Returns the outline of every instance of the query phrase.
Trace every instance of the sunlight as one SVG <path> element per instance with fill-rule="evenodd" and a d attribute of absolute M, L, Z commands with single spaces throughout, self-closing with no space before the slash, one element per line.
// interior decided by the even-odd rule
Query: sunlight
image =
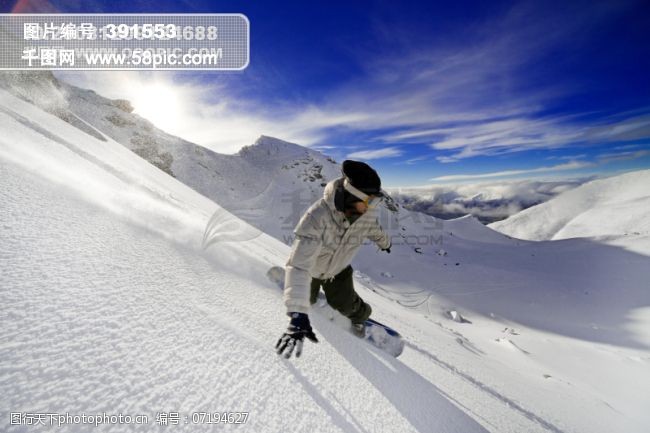
<path fill-rule="evenodd" d="M 156 83 L 146 84 L 133 89 L 130 98 L 134 108 L 134 112 L 150 121 L 157 127 L 168 132 L 176 131 L 181 124 L 182 112 L 182 101 L 181 94 L 171 85 L 159 82 Z"/>

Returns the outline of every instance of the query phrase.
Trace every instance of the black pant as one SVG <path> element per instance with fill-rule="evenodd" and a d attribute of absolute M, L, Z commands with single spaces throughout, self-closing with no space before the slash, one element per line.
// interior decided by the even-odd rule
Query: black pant
<path fill-rule="evenodd" d="M 350 265 L 337 274 L 332 281 L 313 278 L 312 277 L 310 303 L 315 304 L 321 286 L 325 293 L 328 304 L 345 316 L 351 319 L 352 323 L 361 323 L 370 317 L 372 310 L 369 304 L 364 302 L 354 289 L 353 280 L 353 270 Z"/>

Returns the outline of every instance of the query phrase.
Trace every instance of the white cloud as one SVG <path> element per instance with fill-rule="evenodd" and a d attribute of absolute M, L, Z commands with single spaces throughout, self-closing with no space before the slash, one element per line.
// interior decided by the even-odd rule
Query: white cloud
<path fill-rule="evenodd" d="M 602 154 L 597 157 L 601 163 L 606 163 L 622 161 L 632 160 L 641 158 L 650 155 L 650 150 L 640 150 L 636 151 L 627 151 L 615 153 Z"/>
<path fill-rule="evenodd" d="M 399 59 L 381 54 L 360 55 L 359 62 L 366 72 L 329 93 L 317 107 L 311 102 L 290 100 L 280 103 L 264 99 L 263 91 L 258 98 L 233 94 L 233 87 L 192 81 L 182 74 L 129 72 L 58 73 L 73 84 L 95 89 L 98 93 L 115 98 L 126 98 L 155 79 L 175 88 L 179 102 L 176 107 L 180 121 L 156 125 L 174 134 L 224 153 L 233 153 L 262 134 L 274 136 L 308 146 L 336 142 L 332 138 L 339 130 L 375 132 L 388 148 L 397 149 L 397 144 L 427 141 L 439 162 L 453 162 L 477 156 L 546 148 L 559 148 L 579 142 L 618 142 L 650 137 L 650 116 L 644 111 L 626 113 L 618 118 L 586 121 L 573 117 L 538 117 L 554 101 L 578 89 L 579 82 L 564 86 L 555 84 L 539 88 L 530 64 L 556 47 L 579 39 L 571 36 L 591 29 L 613 9 L 626 7 L 600 3 L 579 14 L 545 16 L 531 4 L 518 4 L 502 16 L 467 29 L 462 43 L 451 37 L 443 43 L 415 46 L 406 36 Z M 395 37 L 394 28 L 384 28 L 378 33 L 385 34 L 386 40 L 378 39 L 378 47 L 385 41 L 388 47 Z M 398 156 L 399 151 L 393 150 L 386 155 L 378 151 L 366 151 L 370 157 Z"/>
<path fill-rule="evenodd" d="M 392 188 L 385 188 L 391 195 L 408 208 L 444 218 L 452 218 L 467 214 L 471 214 L 487 222 L 505 218 L 533 205 L 547 201 L 559 194 L 574 188 L 591 179 L 591 178 L 555 181 L 539 181 L 523 180 L 461 184 L 437 185 L 418 187 Z"/>
<path fill-rule="evenodd" d="M 539 116 L 555 101 L 581 89 L 580 83 L 548 84 L 541 87 L 537 79 L 543 77 L 543 73 L 530 65 L 562 44 L 565 49 L 567 44 L 584 39 L 573 37 L 593 30 L 595 23 L 608 19 L 613 11 L 627 7 L 623 5 L 602 4 L 576 15 L 545 15 L 529 4 L 520 4 L 496 19 L 468 29 L 465 35 L 472 43 L 420 46 L 404 45 L 399 62 L 392 57 L 380 56 L 364 59 L 367 75 L 344 86 L 334 94 L 323 108 L 326 113 L 346 109 L 356 113 L 355 120 L 346 124 L 352 128 L 363 130 L 394 129 L 380 137 L 384 142 L 393 144 L 429 141 L 432 149 L 438 152 L 439 162 L 453 162 L 466 158 L 535 149 L 561 148 L 581 142 L 596 143 L 622 141 L 650 137 L 650 116 L 645 111 L 629 112 L 614 119 L 586 120 L 577 115 Z M 393 29 L 384 29 L 388 38 L 394 37 Z"/>
<path fill-rule="evenodd" d="M 348 158 L 353 159 L 363 159 L 368 160 L 384 158 L 395 157 L 399 156 L 403 153 L 399 148 L 395 147 L 389 147 L 381 149 L 360 151 L 349 153 Z"/>
<path fill-rule="evenodd" d="M 428 159 L 430 159 L 430 156 L 424 155 L 421 156 L 409 159 L 404 162 L 407 164 L 414 164 L 421 161 L 425 161 Z"/>
<path fill-rule="evenodd" d="M 429 180 L 433 181 L 445 182 L 458 181 L 498 178 L 532 174 L 559 171 L 573 170 L 593 166 L 594 163 L 573 161 L 568 163 L 547 167 L 540 167 L 532 169 L 520 170 L 511 170 L 478 174 L 472 174 L 452 175 L 436 177 Z"/>
<path fill-rule="evenodd" d="M 548 149 L 559 148 L 578 143 L 608 143 L 650 137 L 650 116 L 641 116 L 613 121 L 608 119 L 589 125 L 574 123 L 566 123 L 564 119 L 553 118 L 545 119 L 530 119 L 526 118 L 492 121 L 471 125 L 463 125 L 449 129 L 444 139 L 431 144 L 432 149 L 455 152 L 437 157 L 439 162 L 455 162 L 462 159 L 482 155 L 492 155 L 536 149 Z"/>
<path fill-rule="evenodd" d="M 586 154 L 578 154 L 574 155 L 570 155 L 552 156 L 547 157 L 544 159 L 551 160 L 567 160 L 571 161 L 588 158 L 587 157 L 589 156 Z"/>
<path fill-rule="evenodd" d="M 626 145 L 616 146 L 611 149 L 613 150 L 626 150 L 637 149 L 642 146 L 638 144 L 628 144 Z"/>

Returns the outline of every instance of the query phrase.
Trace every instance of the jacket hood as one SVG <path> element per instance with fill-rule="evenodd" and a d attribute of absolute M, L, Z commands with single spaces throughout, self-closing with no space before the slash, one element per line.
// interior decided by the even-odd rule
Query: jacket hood
<path fill-rule="evenodd" d="M 340 177 L 331 181 L 325 186 L 323 194 L 323 198 L 328 206 L 332 212 L 341 212 L 336 209 L 335 202 L 335 195 L 336 191 L 343 181 L 343 177 Z"/>

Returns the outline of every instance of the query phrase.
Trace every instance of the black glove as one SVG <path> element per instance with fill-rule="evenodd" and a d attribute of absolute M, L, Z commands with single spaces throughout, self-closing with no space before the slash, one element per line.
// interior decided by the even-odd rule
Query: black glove
<path fill-rule="evenodd" d="M 384 251 L 385 251 L 390 254 L 392 245 L 392 243 L 386 248 L 381 250 Z"/>
<path fill-rule="evenodd" d="M 308 315 L 304 313 L 293 312 L 289 314 L 291 320 L 287 330 L 280 338 L 277 342 L 275 347 L 279 355 L 283 355 L 286 359 L 290 358 L 295 347 L 296 350 L 295 357 L 300 357 L 302 351 L 303 341 L 305 337 L 315 343 L 319 342 L 311 327 Z"/>

